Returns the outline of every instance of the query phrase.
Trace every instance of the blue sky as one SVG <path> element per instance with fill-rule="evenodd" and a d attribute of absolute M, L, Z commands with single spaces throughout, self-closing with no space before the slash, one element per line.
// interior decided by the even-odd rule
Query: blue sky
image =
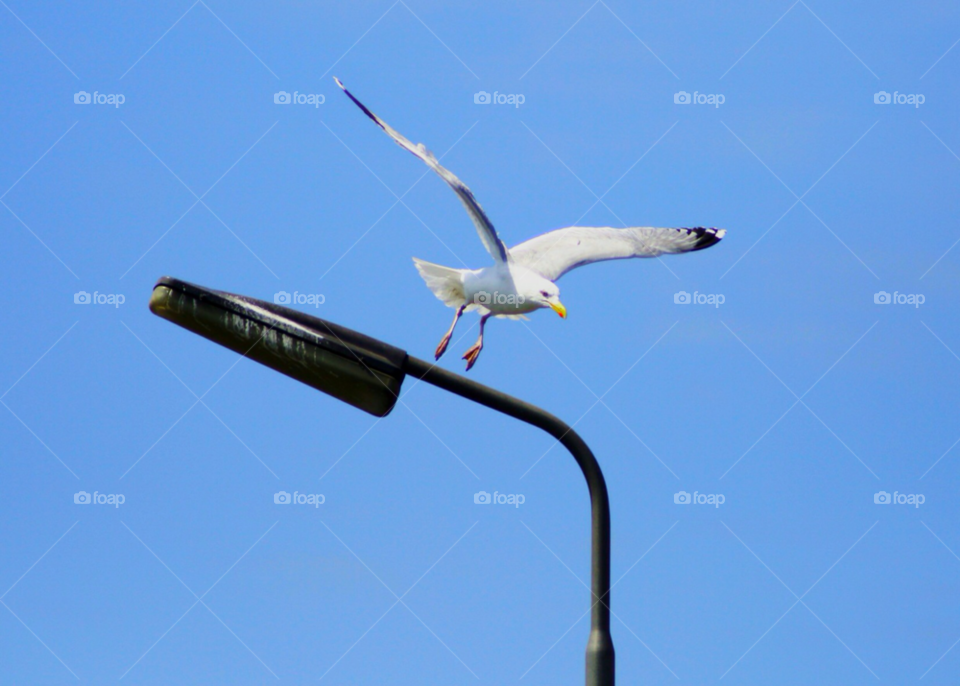
<path fill-rule="evenodd" d="M 573 424 L 595 451 L 609 483 L 613 526 L 613 630 L 620 683 L 801 684 L 956 683 L 960 669 L 960 462 L 958 438 L 960 215 L 960 7 L 950 4 L 684 3 L 435 3 L 175 3 L 154 7 L 104 3 L 51 7 L 6 0 L 0 12 L 2 267 L 0 526 L 0 682 L 9 683 L 581 684 L 589 602 L 589 500 L 571 457 L 540 432 L 409 379 L 393 414 L 380 421 L 152 316 L 146 302 L 162 274 L 268 300 L 281 291 L 324 296 L 308 311 L 428 358 L 452 317 L 419 280 L 411 256 L 460 268 L 490 262 L 460 205 L 444 183 L 387 139 L 334 87 L 334 74 L 399 131 L 426 144 L 473 189 L 507 244 L 567 225 L 721 226 L 729 231 L 721 244 L 696 254 L 591 265 L 559 281 L 568 319 L 544 311 L 525 322 L 493 321 L 472 378 L 542 406 Z M 457 372 L 478 330 L 470 315 L 440 365 Z M 524 495 L 520 507 L 474 504 L 479 491 Z M 274 504 L 281 491 L 324 495 L 322 506 Z M 721 506 L 675 504 L 679 492 L 724 495 Z M 279 91 L 322 95 L 323 104 L 274 104 Z M 524 96 L 521 106 L 474 103 L 480 92 Z M 80 492 L 123 496 L 123 504 L 74 504 Z M 724 297 L 721 306 L 675 303 L 680 293 Z M 684 93 L 722 97 L 722 104 L 678 104 Z M 913 496 L 912 504 L 875 504 L 880 492 Z M 76 305 L 81 290 L 105 302 Z M 82 90 L 104 104 L 74 102 Z"/>

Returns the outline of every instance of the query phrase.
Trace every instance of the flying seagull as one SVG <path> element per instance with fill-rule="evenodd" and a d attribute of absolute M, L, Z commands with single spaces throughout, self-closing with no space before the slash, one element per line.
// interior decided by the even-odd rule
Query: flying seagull
<path fill-rule="evenodd" d="M 355 104 L 399 145 L 423 161 L 445 181 L 459 197 L 477 230 L 483 245 L 493 258 L 494 264 L 477 270 L 452 268 L 412 258 L 419 273 L 435 296 L 455 311 L 453 322 L 435 350 L 437 360 L 445 353 L 459 318 L 465 311 L 475 311 L 481 316 L 478 340 L 463 354 L 468 370 L 474 365 L 483 347 L 484 325 L 490 317 L 525 319 L 524 314 L 543 308 L 551 308 L 562 318 L 566 318 L 566 309 L 559 299 L 559 289 L 555 283 L 562 275 L 579 266 L 601 261 L 689 252 L 709 247 L 723 239 L 726 230 L 717 228 L 593 227 L 574 226 L 543 233 L 508 250 L 470 189 L 451 172 L 439 164 L 438 160 L 422 143 L 414 144 L 376 115 L 348 91 L 340 80 L 334 76 L 335 82 Z"/>

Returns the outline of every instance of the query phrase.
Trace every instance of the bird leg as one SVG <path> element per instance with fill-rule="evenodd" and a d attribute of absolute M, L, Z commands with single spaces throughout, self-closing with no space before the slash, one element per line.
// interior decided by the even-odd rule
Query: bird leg
<path fill-rule="evenodd" d="M 492 315 L 488 314 L 481 317 L 480 324 L 480 333 L 478 338 L 474 345 L 469 348 L 464 354 L 462 359 L 468 360 L 467 361 L 466 371 L 469 371 L 475 363 L 483 347 L 483 343 L 484 327 L 487 319 Z"/>
<path fill-rule="evenodd" d="M 452 323 L 449 329 L 441 340 L 435 351 L 435 359 L 439 359 L 443 355 L 446 350 L 451 338 L 456 325 L 460 317 L 465 310 L 466 304 L 459 306 L 456 312 Z"/>

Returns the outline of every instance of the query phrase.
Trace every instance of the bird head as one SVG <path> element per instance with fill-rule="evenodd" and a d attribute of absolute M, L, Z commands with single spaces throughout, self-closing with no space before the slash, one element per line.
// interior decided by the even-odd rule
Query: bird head
<path fill-rule="evenodd" d="M 559 298 L 559 288 L 552 282 L 546 279 L 540 279 L 540 282 L 536 285 L 533 297 L 531 299 L 543 308 L 549 308 L 556 312 L 562 318 L 566 318 L 567 312 L 565 307 L 561 302 Z"/>

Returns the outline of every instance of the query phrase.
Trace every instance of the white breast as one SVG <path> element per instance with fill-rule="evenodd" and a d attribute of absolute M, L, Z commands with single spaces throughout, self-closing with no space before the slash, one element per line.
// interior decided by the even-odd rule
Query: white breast
<path fill-rule="evenodd" d="M 523 294 L 523 275 L 517 272 L 516 265 L 498 265 L 465 273 L 463 280 L 465 294 L 467 303 L 489 311 L 494 314 L 522 314 L 538 309 L 539 305 Z"/>

